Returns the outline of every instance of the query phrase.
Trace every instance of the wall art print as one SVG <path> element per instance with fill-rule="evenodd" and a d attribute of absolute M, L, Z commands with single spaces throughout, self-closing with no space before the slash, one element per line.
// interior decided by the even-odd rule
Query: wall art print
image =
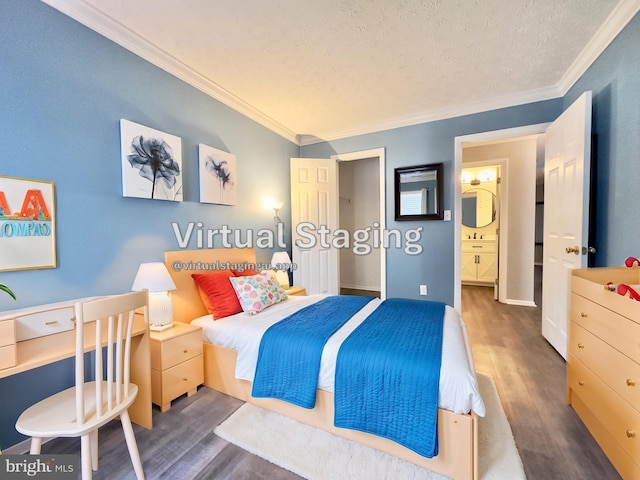
<path fill-rule="evenodd" d="M 54 196 L 54 182 L 46 181 L 0 176 L 0 271 L 56 268 L 56 240 Z"/>
<path fill-rule="evenodd" d="M 123 196 L 132 197 L 174 201 L 183 201 L 182 160 L 182 145 L 181 138 L 173 135 L 150 128 L 127 120 L 122 119 L 120 123 L 121 137 Z"/>
<path fill-rule="evenodd" d="M 237 205 L 237 179 L 236 156 L 203 144 L 199 144 L 199 151 L 200 202 L 229 205 Z"/>

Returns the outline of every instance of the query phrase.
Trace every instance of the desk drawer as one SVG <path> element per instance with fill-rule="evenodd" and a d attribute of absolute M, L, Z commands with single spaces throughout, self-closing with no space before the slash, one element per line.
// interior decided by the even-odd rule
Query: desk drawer
<path fill-rule="evenodd" d="M 165 370 L 181 363 L 203 353 L 202 338 L 202 333 L 200 329 L 171 339 L 160 343 L 159 353 L 156 349 L 152 349 L 152 353 L 151 364 L 152 368 L 160 370 Z"/>
<path fill-rule="evenodd" d="M 66 331 L 75 329 L 73 320 L 75 315 L 73 306 L 59 308 L 37 312 L 20 316 L 16 316 L 16 333 L 17 341 L 22 341 Z"/>
<path fill-rule="evenodd" d="M 16 347 L 14 343 L 13 345 L 9 345 L 0 347 L 0 369 L 11 367 L 16 365 Z"/>
<path fill-rule="evenodd" d="M 16 341 L 15 334 L 15 325 L 14 320 L 8 320 L 0 321 L 0 346 L 14 345 Z"/>

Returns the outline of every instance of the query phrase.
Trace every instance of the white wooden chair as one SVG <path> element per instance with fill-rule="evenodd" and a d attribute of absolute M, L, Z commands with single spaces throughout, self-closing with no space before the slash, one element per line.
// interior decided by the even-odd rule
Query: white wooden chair
<path fill-rule="evenodd" d="M 76 345 L 75 366 L 75 386 L 47 398 L 25 410 L 16 422 L 16 429 L 21 433 L 31 437 L 30 454 L 39 454 L 43 439 L 53 437 L 81 437 L 81 467 L 83 480 L 92 479 L 92 470 L 98 470 L 98 428 L 119 416 L 122 424 L 126 442 L 137 479 L 144 479 L 144 474 L 128 410 L 137 395 L 138 387 L 130 381 L 130 357 L 131 339 L 135 310 L 143 306 L 145 322 L 148 326 L 148 301 L 147 290 L 83 302 L 75 304 L 75 341 Z M 90 362 L 95 362 L 93 381 L 85 382 L 85 361 L 88 374 L 91 370 Z M 91 345 L 92 355 L 85 355 L 85 344 Z"/>

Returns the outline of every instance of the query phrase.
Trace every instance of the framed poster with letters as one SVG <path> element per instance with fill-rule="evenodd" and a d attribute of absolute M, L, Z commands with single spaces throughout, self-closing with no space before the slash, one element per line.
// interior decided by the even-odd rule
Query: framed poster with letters
<path fill-rule="evenodd" d="M 0 271 L 52 268 L 56 268 L 56 240 L 54 190 L 54 183 L 50 181 L 35 180 L 0 176 Z"/>

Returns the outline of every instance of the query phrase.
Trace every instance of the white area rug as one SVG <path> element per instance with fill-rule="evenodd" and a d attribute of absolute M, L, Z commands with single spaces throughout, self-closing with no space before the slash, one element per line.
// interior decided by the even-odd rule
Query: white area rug
<path fill-rule="evenodd" d="M 346 480 L 399 479 L 442 480 L 448 478 L 374 449 L 306 425 L 249 404 L 244 404 L 214 431 L 217 435 L 234 444 L 273 463 L 310 480 Z M 486 406 L 486 416 L 479 419 L 479 480 L 517 480 L 526 478 L 510 427 L 491 377 L 478 374 L 480 390 Z"/>

